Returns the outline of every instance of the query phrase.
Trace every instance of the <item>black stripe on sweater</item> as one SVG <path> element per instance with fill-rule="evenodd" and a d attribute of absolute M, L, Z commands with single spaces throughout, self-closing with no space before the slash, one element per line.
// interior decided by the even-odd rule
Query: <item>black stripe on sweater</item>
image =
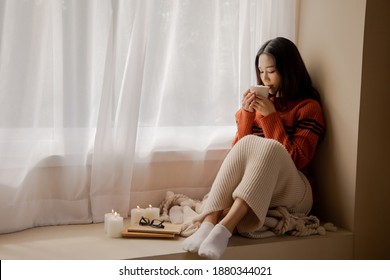
<path fill-rule="evenodd" d="M 313 133 L 317 135 L 322 140 L 325 134 L 325 128 L 323 125 L 312 119 L 303 119 L 301 120 L 296 121 L 294 126 L 284 126 L 286 132 L 290 137 L 294 135 L 296 130 L 297 129 L 301 129 L 308 130 Z M 252 130 L 253 134 L 258 135 L 264 137 L 264 134 L 263 129 L 253 125 Z"/>
<path fill-rule="evenodd" d="M 299 120 L 295 123 L 295 127 L 301 129 L 305 129 L 310 131 L 314 133 L 319 136 L 320 140 L 321 139 L 324 137 L 325 133 L 325 128 L 323 125 L 319 123 L 315 120 L 311 119 L 301 119 L 303 120 Z"/>

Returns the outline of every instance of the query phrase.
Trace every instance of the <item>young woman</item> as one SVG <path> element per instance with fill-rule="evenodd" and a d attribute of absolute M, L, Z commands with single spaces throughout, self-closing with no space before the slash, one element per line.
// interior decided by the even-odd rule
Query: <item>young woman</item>
<path fill-rule="evenodd" d="M 223 163 L 212 186 L 201 215 L 195 222 L 201 223 L 197 231 L 183 242 L 183 249 L 190 252 L 198 252 L 200 256 L 213 259 L 219 259 L 226 248 L 233 231 L 237 229 L 238 233 L 250 233 L 262 228 L 268 210 L 275 207 L 286 207 L 290 213 L 308 213 L 312 205 L 312 194 L 308 171 L 308 167 L 325 132 L 325 125 L 318 92 L 312 85 L 311 79 L 299 52 L 294 43 L 285 38 L 278 37 L 265 43 L 259 50 L 255 60 L 255 64 L 258 84 L 269 86 L 269 98 L 264 98 L 248 90 L 243 94 L 242 107 L 235 115 L 237 123 L 237 132 L 233 142 L 233 146 Z M 226 215 L 222 216 L 223 210 L 228 210 Z"/>

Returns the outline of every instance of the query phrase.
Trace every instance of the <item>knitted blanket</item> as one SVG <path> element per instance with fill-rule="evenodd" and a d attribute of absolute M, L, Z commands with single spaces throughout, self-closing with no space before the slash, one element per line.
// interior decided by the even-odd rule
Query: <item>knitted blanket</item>
<path fill-rule="evenodd" d="M 320 224 L 320 220 L 315 216 L 296 213 L 292 214 L 284 207 L 279 207 L 274 209 L 270 209 L 268 212 L 263 226 L 256 231 L 244 233 L 241 232 L 240 235 L 250 238 L 262 238 L 286 234 L 296 236 L 325 235 L 327 231 L 337 231 L 337 227 L 330 223 Z M 208 193 L 202 200 L 195 200 L 183 194 L 175 194 L 171 191 L 167 191 L 165 199 L 160 203 L 161 219 L 174 224 L 181 224 L 182 226 L 180 236 L 187 237 L 191 235 L 199 228 L 200 224 L 192 222 L 201 215 L 203 206 L 208 197 Z"/>

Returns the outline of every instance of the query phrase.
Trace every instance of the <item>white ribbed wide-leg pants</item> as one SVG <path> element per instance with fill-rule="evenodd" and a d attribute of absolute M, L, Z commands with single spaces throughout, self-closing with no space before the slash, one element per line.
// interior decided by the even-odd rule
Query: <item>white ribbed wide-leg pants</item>
<path fill-rule="evenodd" d="M 234 200 L 239 197 L 245 201 L 249 206 L 251 210 L 241 221 L 237 227 L 238 232 L 242 233 L 255 231 L 259 229 L 263 226 L 268 209 L 280 206 L 286 207 L 292 213 L 308 213 L 312 205 L 312 193 L 310 183 L 302 173 L 298 171 L 291 157 L 283 145 L 275 140 L 250 135 L 243 138 L 235 144 L 223 162 L 210 191 L 209 195 L 204 204 L 202 213 L 196 220 L 201 221 L 206 215 L 216 211 L 223 210 L 230 208 Z"/>

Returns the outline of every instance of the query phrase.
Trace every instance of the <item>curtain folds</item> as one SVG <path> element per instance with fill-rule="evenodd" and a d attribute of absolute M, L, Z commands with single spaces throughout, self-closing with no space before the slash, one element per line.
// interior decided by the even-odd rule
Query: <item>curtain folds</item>
<path fill-rule="evenodd" d="M 113 15 L 108 43 L 104 80 L 97 127 L 92 165 L 91 188 L 90 192 L 93 221 L 101 221 L 105 213 L 110 212 L 114 207 L 117 212 L 126 217 L 129 212 L 130 187 L 132 178 L 140 101 L 142 89 L 146 74 L 144 70 L 147 43 L 148 39 L 148 23 L 151 1 L 122 1 L 113 3 Z"/>
<path fill-rule="evenodd" d="M 114 209 L 126 218 L 130 208 L 138 204 L 155 204 L 162 200 L 167 188 L 193 195 L 207 191 L 220 164 L 229 149 L 235 131 L 234 114 L 240 104 L 241 94 L 255 80 L 253 60 L 258 48 L 266 39 L 281 35 L 295 40 L 295 1 L 287 0 L 167 0 L 85 0 L 1 0 L 0 8 L 0 233 L 12 232 L 36 226 L 101 222 L 105 213 Z"/>

